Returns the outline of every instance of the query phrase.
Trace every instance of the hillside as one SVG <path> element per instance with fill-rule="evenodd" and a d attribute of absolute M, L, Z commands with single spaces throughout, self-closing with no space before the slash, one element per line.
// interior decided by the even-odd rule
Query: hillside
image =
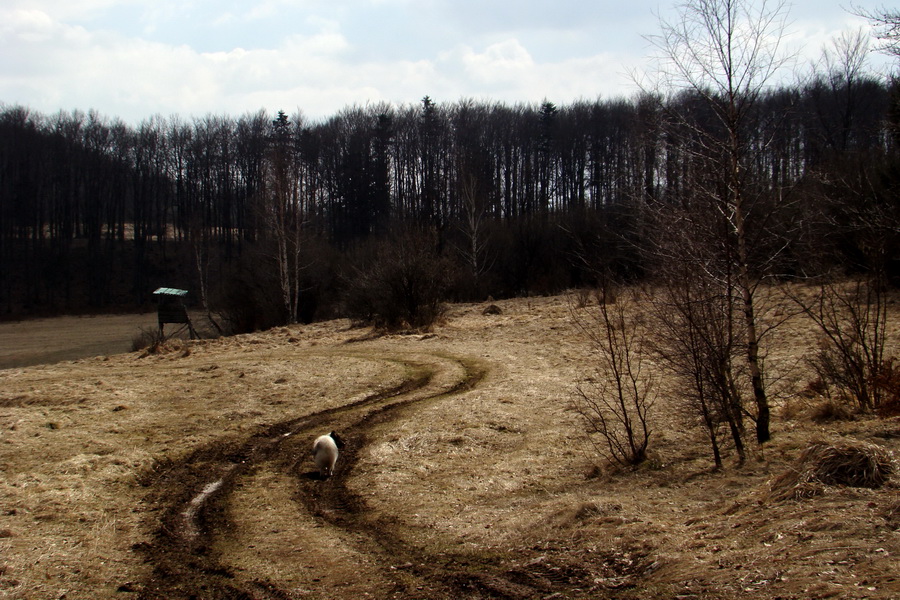
<path fill-rule="evenodd" d="M 900 449 L 900 418 L 813 422 L 808 415 L 818 399 L 800 394 L 812 378 L 801 359 L 817 344 L 815 329 L 800 316 L 786 321 L 769 339 L 767 367 L 778 388 L 771 441 L 740 467 L 729 453 L 724 469 L 716 471 L 701 431 L 686 426 L 672 398 L 659 397 L 654 415 L 650 460 L 634 472 L 608 468 L 594 453 L 570 407 L 576 384 L 595 374 L 589 347 L 572 323 L 573 303 L 567 296 L 498 301 L 502 314 L 483 314 L 484 305 L 456 304 L 432 333 L 378 335 L 340 320 L 200 342 L 172 341 L 157 353 L 131 352 L 0 371 L 0 597 L 13 598 L 623 598 L 877 598 L 900 598 L 900 477 L 877 489 L 832 485 L 802 499 L 775 500 L 769 483 L 793 468 L 809 444 L 873 444 L 895 453 Z M 349 442 L 332 480 L 319 481 L 309 454 L 313 438 L 334 428 Z M 897 349 L 900 309 L 893 304 L 890 343 Z"/>

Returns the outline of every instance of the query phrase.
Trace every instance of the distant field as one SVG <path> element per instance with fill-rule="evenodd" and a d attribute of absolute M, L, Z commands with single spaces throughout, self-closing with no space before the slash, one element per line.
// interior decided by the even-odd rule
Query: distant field
<path fill-rule="evenodd" d="M 0 369 L 23 367 L 103 355 L 119 354 L 131 351 L 133 339 L 141 333 L 141 328 L 150 329 L 158 327 L 156 313 L 149 312 L 144 314 L 110 315 L 78 317 L 61 317 L 0 324 Z"/>

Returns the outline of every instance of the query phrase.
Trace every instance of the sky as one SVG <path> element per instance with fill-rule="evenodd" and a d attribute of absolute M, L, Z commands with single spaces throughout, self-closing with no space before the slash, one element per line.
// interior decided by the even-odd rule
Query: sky
<path fill-rule="evenodd" d="M 309 120 L 322 120 L 348 107 L 384 102 L 401 105 L 417 103 L 427 94 L 438 103 L 469 99 L 513 104 L 551 101 L 561 106 L 579 100 L 631 96 L 652 52 L 646 37 L 660 32 L 660 19 L 672 19 L 674 2 L 637 0 L 301 0 L 0 0 L 0 104 L 26 106 L 49 116 L 58 111 L 89 110 L 133 124 L 156 115 L 190 118 L 213 114 L 239 115 L 257 111 L 301 113 Z M 869 25 L 849 12 L 850 4 L 831 0 L 794 0 L 789 10 L 786 38 L 797 58 L 794 70 L 800 74 L 837 35 Z M 873 51 L 869 65 L 875 70 L 888 70 L 891 60 Z M 876 11 L 883 2 L 859 0 L 852 7 Z"/>

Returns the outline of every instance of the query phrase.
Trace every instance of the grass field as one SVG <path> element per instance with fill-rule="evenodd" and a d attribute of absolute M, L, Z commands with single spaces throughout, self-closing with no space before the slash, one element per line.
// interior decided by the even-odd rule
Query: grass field
<path fill-rule="evenodd" d="M 563 296 L 497 302 L 502 314 L 483 314 L 484 305 L 454 305 L 434 332 L 380 335 L 339 320 L 213 340 L 171 341 L 156 353 L 128 352 L 133 337 L 156 316 L 87 318 L 0 325 L 5 370 L 0 371 L 0 598 L 621 598 L 625 599 L 718 598 L 900 598 L 900 499 L 896 475 L 878 488 L 821 485 L 810 496 L 775 500 L 771 483 L 798 468 L 798 458 L 812 443 L 875 445 L 887 453 L 900 451 L 900 419 L 867 417 L 825 422 L 810 420 L 819 399 L 806 393 L 811 376 L 803 361 L 819 340 L 813 325 L 800 317 L 788 320 L 767 342 L 767 369 L 775 381 L 773 439 L 739 467 L 729 451 L 724 469 L 714 471 L 707 441 L 680 417 L 673 398 L 661 397 L 652 416 L 651 459 L 636 471 L 608 468 L 592 451 L 571 408 L 576 384 L 594 375 L 591 350 L 572 323 L 576 303 Z M 348 442 L 333 479 L 319 481 L 309 453 L 313 438 L 335 428 Z M 893 304 L 890 325 L 891 347 L 897 355 L 900 307 Z M 13 361 L 31 361 L 73 359 L 24 367 Z"/>

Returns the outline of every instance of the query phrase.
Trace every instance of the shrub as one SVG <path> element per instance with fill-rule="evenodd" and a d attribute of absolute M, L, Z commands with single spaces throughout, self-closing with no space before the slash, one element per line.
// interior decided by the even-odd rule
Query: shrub
<path fill-rule="evenodd" d="M 829 422 L 853 420 L 854 415 L 848 408 L 847 404 L 843 402 L 837 402 L 831 399 L 825 399 L 825 400 L 813 406 L 808 414 L 811 421 L 818 423 L 825 423 Z"/>
<path fill-rule="evenodd" d="M 885 350 L 888 299 L 887 290 L 882 281 L 874 277 L 855 281 L 824 283 L 811 303 L 794 296 L 802 311 L 820 328 L 822 339 L 818 352 L 808 361 L 826 387 L 825 395 L 853 407 L 860 412 L 878 411 L 886 399 L 885 388 L 890 386 L 890 361 L 884 360 Z"/>
<path fill-rule="evenodd" d="M 445 312 L 443 301 L 447 286 L 447 264 L 436 254 L 431 236 L 417 233 L 410 233 L 381 244 L 359 260 L 345 281 L 344 310 L 347 316 L 358 323 L 363 323 L 390 330 L 409 328 L 421 330 L 431 328 Z"/>
<path fill-rule="evenodd" d="M 165 341 L 165 337 L 158 328 L 145 329 L 141 326 L 140 333 L 133 337 L 131 350 L 134 352 L 146 350 L 150 353 L 156 353 L 161 344 Z"/>
<path fill-rule="evenodd" d="M 896 359 L 892 357 L 883 363 L 882 367 L 879 372 L 874 381 L 874 386 L 881 391 L 881 402 L 877 409 L 877 414 L 884 418 L 895 416 L 900 416 L 900 367 L 896 366 Z"/>
<path fill-rule="evenodd" d="M 639 319 L 627 312 L 623 304 L 610 305 L 600 299 L 595 311 L 573 311 L 574 322 L 587 339 L 595 358 L 596 374 L 577 387 L 572 409 L 580 416 L 589 441 L 600 456 L 624 466 L 637 466 L 646 460 L 651 433 L 650 420 L 656 393 L 655 386 L 656 380 L 644 361 L 644 330 L 638 325 Z"/>

